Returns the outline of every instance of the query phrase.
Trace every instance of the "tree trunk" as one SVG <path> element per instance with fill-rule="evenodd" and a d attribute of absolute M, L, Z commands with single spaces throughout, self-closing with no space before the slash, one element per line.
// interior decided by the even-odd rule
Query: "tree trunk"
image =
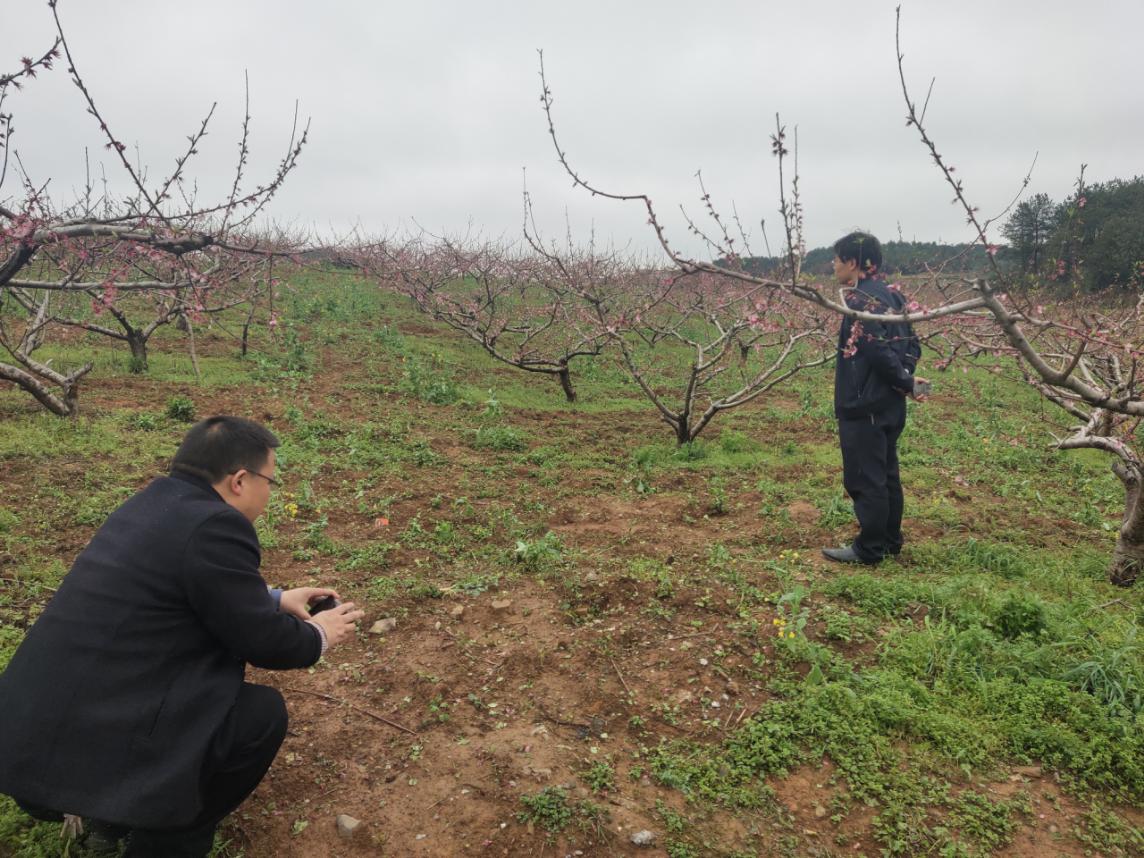
<path fill-rule="evenodd" d="M 68 379 L 59 394 L 53 392 L 47 384 L 29 372 L 16 366 L 0 363 L 0 379 L 11 381 L 29 393 L 49 411 L 59 416 L 74 417 L 78 414 L 78 397 L 79 377 Z M 90 369 L 88 364 L 85 370 Z"/>
<path fill-rule="evenodd" d="M 685 413 L 678 416 L 675 421 L 668 421 L 672 427 L 676 434 L 677 446 L 681 447 L 691 443 L 694 439 L 691 434 L 691 428 L 689 424 L 689 415 Z"/>
<path fill-rule="evenodd" d="M 576 398 L 576 393 L 571 384 L 569 368 L 566 366 L 562 366 L 558 373 L 559 380 L 568 402 L 575 402 Z"/>
<path fill-rule="evenodd" d="M 1121 533 L 1118 537 L 1109 569 L 1109 576 L 1111 583 L 1124 587 L 1128 587 L 1134 584 L 1144 563 L 1144 542 L 1139 541 L 1129 542 Z"/>
<path fill-rule="evenodd" d="M 1131 586 L 1136 580 L 1141 569 L 1144 565 L 1144 506 L 1142 506 L 1140 475 L 1133 469 L 1127 468 L 1118 462 L 1113 464 L 1113 470 L 1124 485 L 1126 496 L 1124 517 L 1118 535 L 1109 569 L 1109 578 L 1112 583 L 1124 587 Z"/>
<path fill-rule="evenodd" d="M 137 374 L 148 371 L 147 339 L 138 331 L 133 330 L 128 333 L 127 339 L 131 352 L 130 372 Z"/>

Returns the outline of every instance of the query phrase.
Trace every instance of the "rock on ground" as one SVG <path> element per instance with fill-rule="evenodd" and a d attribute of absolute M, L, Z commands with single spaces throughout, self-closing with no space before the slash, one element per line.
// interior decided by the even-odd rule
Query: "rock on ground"
<path fill-rule="evenodd" d="M 649 847 L 654 845 L 656 840 L 655 834 L 649 830 L 645 829 L 632 834 L 630 839 L 633 844 L 639 847 Z"/>
<path fill-rule="evenodd" d="M 396 618 L 385 618 L 374 623 L 370 629 L 370 634 L 384 634 L 395 630 L 397 623 Z"/>
<path fill-rule="evenodd" d="M 362 824 L 360 820 L 346 814 L 337 815 L 336 824 L 339 835 L 343 838 L 347 839 L 352 838 L 355 833 Z"/>

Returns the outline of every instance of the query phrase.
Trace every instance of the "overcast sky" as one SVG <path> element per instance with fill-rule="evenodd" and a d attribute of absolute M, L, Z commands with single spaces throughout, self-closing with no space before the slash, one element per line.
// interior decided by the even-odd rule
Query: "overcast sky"
<path fill-rule="evenodd" d="M 244 72 L 249 72 L 253 129 L 252 176 L 268 177 L 286 149 L 296 100 L 311 125 L 310 145 L 270 211 L 276 219 L 330 235 L 359 224 L 369 234 L 417 227 L 457 234 L 470 224 L 490 237 L 520 235 L 522 167 L 544 232 L 563 237 L 566 210 L 574 234 L 643 249 L 655 244 L 638 204 L 591 199 L 560 171 L 540 108 L 537 48 L 543 48 L 560 139 L 577 170 L 604 189 L 652 196 L 676 245 L 701 254 L 680 224 L 679 205 L 700 216 L 697 169 L 720 209 L 736 208 L 762 253 L 758 222 L 765 218 L 773 250 L 778 250 L 777 178 L 769 141 L 776 114 L 799 131 L 801 180 L 809 246 L 824 245 L 857 226 L 887 238 L 963 241 L 972 238 L 913 130 L 906 128 L 894 52 L 894 3 L 871 0 L 696 2 L 625 0 L 565 2 L 209 0 L 59 0 L 59 11 L 78 67 L 119 139 L 138 150 L 154 176 L 166 175 L 182 145 L 214 101 L 220 103 L 195 170 L 204 198 L 229 187 L 242 117 Z M 1144 3 L 1139 0 L 958 0 L 902 0 L 905 68 L 918 101 L 936 76 L 927 124 L 973 199 L 987 215 L 1004 207 L 1037 154 L 1030 191 L 1066 196 L 1082 161 L 1093 181 L 1144 174 Z M 13 144 L 32 176 L 67 198 L 83 180 L 84 146 L 116 178 L 115 168 L 62 65 L 11 96 L 4 109 L 15 113 Z M 0 0 L 0 72 L 16 70 L 20 56 L 43 53 L 55 33 L 47 0 Z M 0 198 L 11 198 L 20 190 L 9 176 Z"/>

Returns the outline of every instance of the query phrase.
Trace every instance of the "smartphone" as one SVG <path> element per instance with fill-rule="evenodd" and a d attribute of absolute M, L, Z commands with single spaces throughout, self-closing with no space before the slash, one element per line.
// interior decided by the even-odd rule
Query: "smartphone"
<path fill-rule="evenodd" d="M 915 380 L 914 385 L 913 392 L 915 396 L 930 395 L 932 387 L 931 383 L 927 381 Z"/>
<path fill-rule="evenodd" d="M 329 610 L 339 606 L 342 603 L 332 595 L 323 598 L 309 606 L 308 610 L 311 616 L 315 615 L 323 611 Z"/>

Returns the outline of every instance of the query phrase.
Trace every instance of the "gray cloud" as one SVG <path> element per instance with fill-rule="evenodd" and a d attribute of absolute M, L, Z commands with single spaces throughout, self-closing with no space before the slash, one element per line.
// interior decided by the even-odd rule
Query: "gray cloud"
<path fill-rule="evenodd" d="M 657 202 L 677 246 L 702 252 L 682 228 L 678 205 L 700 216 L 695 171 L 701 168 L 709 191 L 729 214 L 732 201 L 747 224 L 766 218 L 773 247 L 778 244 L 777 183 L 769 142 L 777 110 L 791 129 L 797 124 L 808 242 L 822 245 L 857 224 L 892 237 L 966 240 L 964 221 L 905 119 L 894 59 L 893 2 L 626 2 L 380 3 L 200 0 L 194 4 L 114 0 L 60 0 L 60 11 L 80 69 L 121 140 L 138 148 L 153 177 L 168 171 L 185 138 L 214 100 L 220 107 L 195 172 L 205 193 L 222 193 L 236 154 L 246 69 L 251 79 L 255 176 L 266 177 L 285 150 L 296 99 L 312 122 L 312 143 L 273 208 L 274 216 L 329 232 L 358 223 L 373 233 L 415 221 L 433 229 L 460 231 L 471 221 L 487 234 L 519 234 L 523 167 L 543 230 L 562 237 L 566 212 L 577 233 L 650 248 L 653 240 L 639 208 L 590 198 L 559 172 L 540 107 L 535 48 L 544 48 L 561 141 L 582 174 L 610 190 L 647 193 Z M 1138 49 L 1144 5 L 1133 2 L 906 2 L 902 8 L 906 67 L 916 99 L 937 76 L 929 113 L 932 132 L 984 212 L 998 211 L 1011 199 L 1035 153 L 1040 153 L 1030 189 L 1064 197 L 1083 161 L 1093 181 L 1142 173 L 1144 53 Z M 18 129 L 13 141 L 29 170 L 63 196 L 82 183 L 84 146 L 116 173 L 77 94 L 59 67 L 9 99 Z M 42 0 L 5 0 L 0 15 L 0 70 L 46 47 L 52 36 L 50 11 Z M 10 178 L 0 197 L 17 192 Z"/>

